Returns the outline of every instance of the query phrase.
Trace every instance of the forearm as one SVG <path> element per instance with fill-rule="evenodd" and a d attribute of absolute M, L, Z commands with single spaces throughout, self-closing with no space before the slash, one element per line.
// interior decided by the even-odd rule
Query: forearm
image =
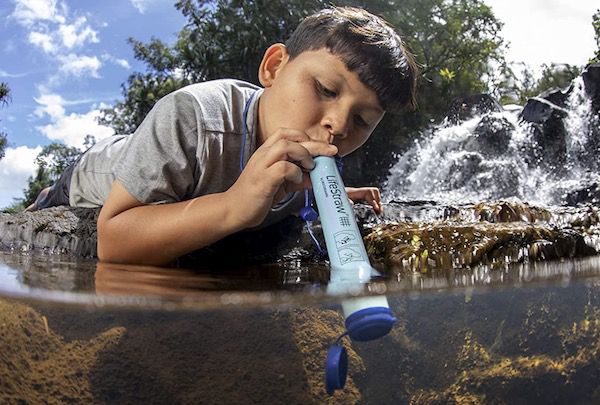
<path fill-rule="evenodd" d="M 185 254 L 209 245 L 231 234 L 241 230 L 244 227 L 232 218 L 229 200 L 224 192 L 195 198 L 191 200 L 169 204 L 136 206 L 112 216 L 107 212 L 101 212 L 98 222 L 98 256 L 103 261 L 125 263 L 163 265 Z"/>

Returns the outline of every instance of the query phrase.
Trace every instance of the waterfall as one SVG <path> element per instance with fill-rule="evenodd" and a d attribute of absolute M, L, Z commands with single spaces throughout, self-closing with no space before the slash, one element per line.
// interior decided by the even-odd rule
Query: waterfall
<path fill-rule="evenodd" d="M 581 76 L 573 82 L 563 107 L 541 98 L 536 98 L 538 112 L 542 110 L 544 122 L 526 122 L 523 118 L 523 109 L 515 106 L 507 107 L 502 111 L 484 113 L 453 125 L 447 120 L 429 130 L 407 151 L 399 157 L 397 163 L 392 167 L 383 191 L 384 199 L 400 201 L 431 200 L 444 203 L 472 203 L 505 199 L 514 199 L 542 205 L 557 205 L 563 203 L 566 195 L 598 178 L 600 163 L 598 158 L 600 150 L 600 119 L 593 109 L 591 99 L 587 96 Z"/>

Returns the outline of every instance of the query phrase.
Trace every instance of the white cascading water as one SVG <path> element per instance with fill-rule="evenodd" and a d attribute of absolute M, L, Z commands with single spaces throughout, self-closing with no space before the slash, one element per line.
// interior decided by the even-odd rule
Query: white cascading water
<path fill-rule="evenodd" d="M 586 180 L 598 175 L 597 155 L 590 150 L 596 150 L 598 141 L 593 135 L 598 126 L 600 119 L 593 112 L 590 99 L 585 93 L 582 79 L 578 78 L 573 83 L 574 87 L 568 99 L 567 116 L 564 121 L 566 131 L 564 164 L 554 165 L 552 156 L 548 156 L 535 141 L 531 124 L 519 120 L 520 108 L 511 108 L 501 112 L 491 112 L 451 126 L 444 123 L 432 129 L 408 151 L 399 157 L 398 161 L 391 169 L 383 194 L 386 201 L 432 200 L 441 203 L 462 204 L 503 199 L 514 199 L 535 204 L 548 205 L 560 204 L 566 193 L 577 189 Z"/>

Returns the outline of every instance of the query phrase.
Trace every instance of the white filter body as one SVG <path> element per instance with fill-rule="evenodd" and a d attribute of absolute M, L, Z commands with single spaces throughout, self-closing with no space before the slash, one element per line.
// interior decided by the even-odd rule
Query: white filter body
<path fill-rule="evenodd" d="M 333 157 L 320 156 L 315 158 L 315 167 L 310 173 L 316 203 L 329 256 L 331 271 L 330 283 L 327 289 L 328 293 L 335 295 L 360 294 L 364 286 L 376 272 L 370 264 L 366 250 L 356 220 L 353 209 L 346 194 L 344 185 L 335 161 Z M 373 307 L 389 307 L 385 296 L 375 296 L 371 297 L 359 297 L 343 301 L 342 306 L 345 318 L 360 310 Z"/>

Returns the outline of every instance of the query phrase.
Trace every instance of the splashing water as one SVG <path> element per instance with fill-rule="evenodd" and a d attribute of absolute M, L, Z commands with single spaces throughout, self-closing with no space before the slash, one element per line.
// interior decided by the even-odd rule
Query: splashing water
<path fill-rule="evenodd" d="M 451 126 L 445 122 L 427 132 L 424 137 L 398 159 L 397 163 L 392 167 L 384 189 L 384 198 L 388 201 L 432 200 L 451 204 L 510 199 L 545 205 L 561 204 L 567 192 L 582 188 L 599 174 L 600 165 L 596 158 L 599 152 L 600 120 L 593 111 L 591 101 L 585 92 L 582 78 L 574 80 L 565 109 L 554 106 L 560 113 L 567 115 L 562 121 L 563 131 L 552 132 L 551 139 L 540 131 L 540 125 L 523 122 L 520 118 L 521 108 L 483 114 Z"/>

